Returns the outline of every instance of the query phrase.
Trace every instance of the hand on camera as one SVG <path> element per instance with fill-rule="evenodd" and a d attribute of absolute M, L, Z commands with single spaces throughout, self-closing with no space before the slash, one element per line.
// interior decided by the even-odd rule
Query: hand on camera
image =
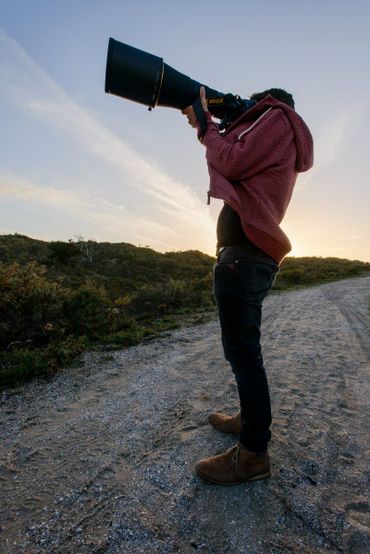
<path fill-rule="evenodd" d="M 187 116 L 188 120 L 188 123 L 194 128 L 196 128 L 197 119 L 193 108 L 191 105 L 183 109 L 181 113 Z"/>
<path fill-rule="evenodd" d="M 201 86 L 200 91 L 200 97 L 202 106 L 204 111 L 207 112 L 209 111 L 208 108 L 207 102 L 205 89 L 204 86 Z"/>
<path fill-rule="evenodd" d="M 183 109 L 181 113 L 187 116 L 189 124 L 194 128 L 198 127 L 197 126 L 197 119 L 193 108 L 192 105 L 189 106 Z M 208 112 L 208 109 L 206 97 L 205 88 L 202 86 L 200 89 L 200 98 L 202 107 L 205 112 Z"/>

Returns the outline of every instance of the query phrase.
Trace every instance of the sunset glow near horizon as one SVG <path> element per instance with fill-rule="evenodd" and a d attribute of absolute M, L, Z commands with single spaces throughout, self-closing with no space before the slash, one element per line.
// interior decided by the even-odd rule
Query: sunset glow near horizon
<path fill-rule="evenodd" d="M 297 110 L 311 129 L 315 143 L 315 166 L 309 173 L 300 175 L 282 227 L 291 240 L 293 256 L 330 256 L 370 261 L 370 171 L 369 146 L 370 108 L 368 60 L 370 56 L 370 2 L 362 0 L 353 3 L 331 0 L 264 2 L 262 11 L 259 2 L 236 0 L 227 5 L 219 0 L 182 4 L 163 0 L 130 2 L 86 0 L 57 2 L 42 0 L 2 0 L 0 7 L 0 110 L 2 125 L 0 156 L 0 234 L 20 233 L 45 240 L 69 240 L 78 235 L 95 241 L 126 242 L 163 251 L 197 249 L 214 256 L 216 220 L 223 202 L 213 199 L 207 207 L 208 175 L 203 148 L 184 116 L 174 109 L 155 108 L 150 114 L 145 107 L 104 93 L 104 82 L 107 47 L 109 36 L 163 58 L 166 63 L 193 78 L 219 90 L 244 96 L 274 86 L 285 88 L 294 94 Z"/>

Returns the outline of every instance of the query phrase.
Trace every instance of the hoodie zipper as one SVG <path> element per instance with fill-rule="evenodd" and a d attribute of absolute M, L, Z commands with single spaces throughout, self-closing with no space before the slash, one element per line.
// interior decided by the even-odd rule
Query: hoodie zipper
<path fill-rule="evenodd" d="M 238 135 L 237 141 L 238 140 L 240 140 L 242 136 L 252 130 L 257 123 L 271 110 L 272 110 L 272 107 L 271 107 L 263 113 L 261 115 L 251 126 Z"/>

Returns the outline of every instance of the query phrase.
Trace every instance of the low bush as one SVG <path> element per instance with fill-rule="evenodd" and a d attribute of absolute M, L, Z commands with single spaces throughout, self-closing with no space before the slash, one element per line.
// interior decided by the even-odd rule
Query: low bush
<path fill-rule="evenodd" d="M 48 279 L 45 267 L 34 261 L 21 266 L 17 263 L 0 264 L 0 347 L 0 386 L 13 385 L 39 375 L 47 375 L 67 365 L 86 347 L 87 341 L 96 339 L 110 331 L 110 321 L 109 315 L 110 303 L 104 289 L 89 282 L 80 286 L 75 290 L 65 287 L 59 282 L 53 282 Z"/>
<path fill-rule="evenodd" d="M 143 248 L 124 243 L 114 244 L 80 240 L 76 243 L 38 241 L 21 235 L 0 235 L 0 336 L 0 386 L 13 385 L 36 376 L 49 375 L 68 364 L 87 347 L 102 342 L 116 348 L 136 344 L 165 330 L 178 326 L 178 319 L 186 314 L 200 313 L 198 320 L 202 321 L 201 314 L 215 307 L 212 289 L 212 270 L 215 259 L 197 251 L 159 253 L 147 248 Z M 354 276 L 370 271 L 370 263 L 332 258 L 285 258 L 273 288 L 280 290 L 316 284 Z"/>
<path fill-rule="evenodd" d="M 58 370 L 67 366 L 80 354 L 86 349 L 86 343 L 83 337 L 75 338 L 69 336 L 66 340 L 53 343 L 44 348 L 16 348 L 8 352 L 0 352 L 0 387 L 13 386 L 17 385 L 39 376 L 51 376 Z"/>
<path fill-rule="evenodd" d="M 63 276 L 56 277 L 47 267 L 33 260 L 22 265 L 16 262 L 0 264 L 0 344 L 2 352 L 0 356 L 0 386 L 13 385 L 37 376 L 49 375 L 59 368 L 63 368 L 88 345 L 101 341 L 122 347 L 136 344 L 163 331 L 178 326 L 170 315 L 213 306 L 210 274 L 189 281 L 170 278 L 160 283 L 145 283 L 121 294 L 113 300 L 104 286 L 89 278 L 82 282 L 66 285 Z"/>
<path fill-rule="evenodd" d="M 211 283 L 204 279 L 194 279 L 190 281 L 175 279 L 169 279 L 167 282 L 159 284 L 148 284 L 142 285 L 138 291 L 133 296 L 127 306 L 130 313 L 140 314 L 140 318 L 144 318 L 151 314 L 162 315 L 175 312 L 181 310 L 200 307 L 206 308 L 213 306 L 212 288 Z"/>
<path fill-rule="evenodd" d="M 46 275 L 46 268 L 35 262 L 31 262 L 21 266 L 17 263 L 0 264 L 0 347 L 9 348 L 13 342 L 20 343 L 28 342 L 37 345 L 48 343 L 51 335 L 55 336 L 60 331 L 54 322 L 59 321 L 63 303 L 63 288 L 59 283 L 49 281 Z"/>
<path fill-rule="evenodd" d="M 306 257 L 299 258 L 289 257 L 283 261 L 274 286 L 275 290 L 282 290 L 293 287 L 313 285 L 357 276 L 370 271 L 370 264 L 365 262 L 334 258 Z"/>

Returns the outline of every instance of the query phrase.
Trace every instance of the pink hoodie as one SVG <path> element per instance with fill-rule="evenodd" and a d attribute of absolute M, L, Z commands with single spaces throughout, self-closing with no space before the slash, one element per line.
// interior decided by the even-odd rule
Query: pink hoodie
<path fill-rule="evenodd" d="M 291 249 L 290 241 L 279 226 L 284 216 L 290 200 L 298 173 L 310 169 L 313 164 L 313 140 L 310 132 L 303 120 L 292 108 L 270 96 L 266 96 L 234 122 L 222 135 L 208 112 L 206 116 L 209 125 L 201 143 L 205 144 L 210 179 L 210 196 L 224 200 L 239 214 L 244 231 L 250 240 L 279 263 Z"/>

